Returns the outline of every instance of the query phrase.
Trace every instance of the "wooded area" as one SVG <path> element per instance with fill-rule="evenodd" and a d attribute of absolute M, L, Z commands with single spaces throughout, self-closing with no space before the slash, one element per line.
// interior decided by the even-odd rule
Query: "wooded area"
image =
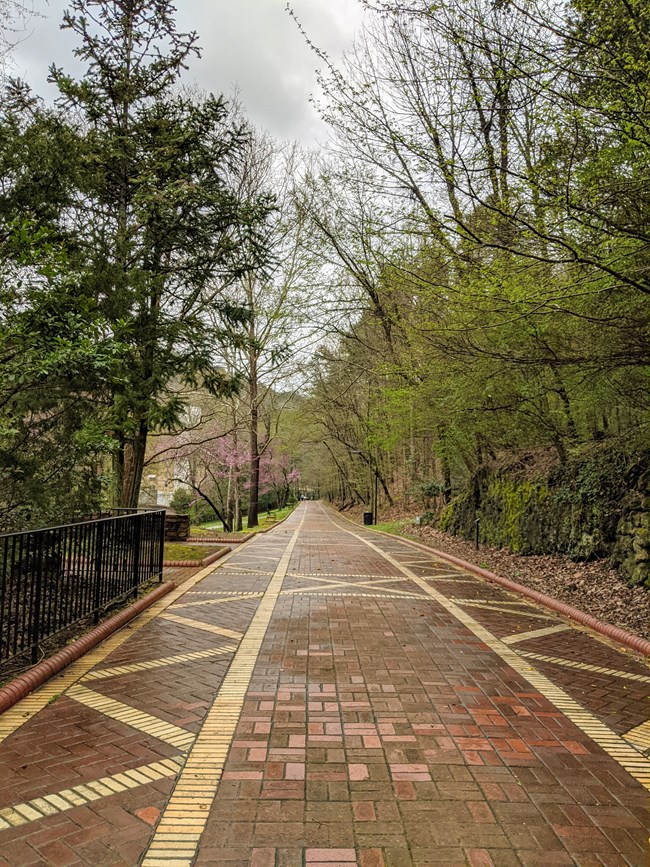
<path fill-rule="evenodd" d="M 648 234 L 648 4 L 641 3 L 452 2 L 436 4 L 367 3 L 376 13 L 342 70 L 325 65 L 323 111 L 336 134 L 336 155 L 315 165 L 301 198 L 328 257 L 349 293 L 362 301 L 363 313 L 341 325 L 337 338 L 320 351 L 309 406 L 326 438 L 323 459 L 331 467 L 323 486 L 341 502 L 370 501 L 375 474 L 386 503 L 405 498 L 452 530 L 470 536 L 479 517 L 489 541 L 523 551 L 562 551 L 585 557 L 610 555 L 622 533 L 631 537 L 619 557 L 640 582 L 648 577 Z"/>
<path fill-rule="evenodd" d="M 560 552 L 583 558 L 612 557 L 637 584 L 650 580 L 650 487 L 648 434 L 650 137 L 650 9 L 644 0 L 445 0 L 441 3 L 364 0 L 365 26 L 343 64 L 335 65 L 293 15 L 321 68 L 319 108 L 332 133 L 328 147 L 316 152 L 278 142 L 249 123 L 237 102 L 182 87 L 181 72 L 199 47 L 197 34 L 177 32 L 170 2 L 72 0 L 63 25 L 74 33 L 85 74 L 77 79 L 53 66 L 60 99 L 50 105 L 6 72 L 0 131 L 2 273 L 0 283 L 0 524 L 4 531 L 95 512 L 105 504 L 137 506 L 144 474 L 168 460 L 167 476 L 213 505 L 229 527 L 256 523 L 261 489 L 271 491 L 270 467 L 313 496 L 420 513 L 443 529 L 469 536 L 479 519 L 485 541 L 525 553 Z M 8 28 L 13 5 L 2 7 Z"/>

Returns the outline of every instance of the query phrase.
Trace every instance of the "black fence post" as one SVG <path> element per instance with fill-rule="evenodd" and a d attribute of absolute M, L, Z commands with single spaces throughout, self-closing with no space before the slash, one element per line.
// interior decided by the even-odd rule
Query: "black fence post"
<path fill-rule="evenodd" d="M 34 597 L 32 617 L 31 644 L 31 657 L 32 665 L 36 663 L 38 659 L 41 625 L 43 554 L 43 540 L 46 534 L 42 533 L 38 535 L 38 544 L 36 558 Z"/>
<path fill-rule="evenodd" d="M 5 537 L 4 541 L 0 575 L 0 660 L 9 655 L 10 637 L 9 630 L 4 631 L 5 621 L 5 610 L 6 600 L 10 605 L 11 595 L 9 585 L 12 576 L 9 567 L 9 538 Z"/>
<path fill-rule="evenodd" d="M 133 582 L 132 587 L 133 597 L 137 598 L 138 589 L 140 582 L 141 541 L 142 533 L 142 524 L 143 514 L 139 513 L 134 516 L 134 548 L 133 571 Z"/>
<path fill-rule="evenodd" d="M 104 524 L 100 520 L 97 525 L 95 545 L 95 556 L 94 580 L 95 584 L 94 591 L 94 616 L 93 618 L 96 625 L 99 621 L 99 610 L 102 602 L 101 597 L 104 549 L 103 551 L 103 536 Z"/>
<path fill-rule="evenodd" d="M 373 491 L 373 525 L 376 525 L 378 522 L 378 504 L 379 482 L 379 477 L 378 472 L 376 466 L 374 470 Z"/>
<path fill-rule="evenodd" d="M 164 545 L 165 541 L 166 517 L 166 511 L 163 511 L 158 515 L 160 524 L 159 531 L 159 558 L 158 562 L 159 568 L 159 583 L 163 582 L 164 560 Z"/>

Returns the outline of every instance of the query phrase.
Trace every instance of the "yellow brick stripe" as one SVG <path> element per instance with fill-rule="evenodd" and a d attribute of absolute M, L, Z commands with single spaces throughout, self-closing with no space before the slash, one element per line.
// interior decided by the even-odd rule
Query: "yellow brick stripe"
<path fill-rule="evenodd" d="M 185 595 L 189 597 L 192 596 L 202 595 L 200 596 L 207 595 L 213 597 L 221 595 L 226 595 L 225 593 L 219 591 L 205 590 L 189 590 Z M 233 595 L 235 594 L 231 593 L 227 595 Z"/>
<path fill-rule="evenodd" d="M 95 692 L 79 685 L 75 685 L 67 691 L 67 697 L 77 702 L 93 709 L 112 719 L 116 720 L 182 750 L 188 749 L 195 739 L 195 735 L 182 728 L 166 722 L 156 717 L 138 710 L 128 705 Z"/>
<path fill-rule="evenodd" d="M 465 604 L 469 605 L 479 603 L 486 606 L 493 607 L 505 606 L 510 607 L 521 607 L 536 608 L 535 604 L 520 600 L 495 599 L 491 600 L 487 599 L 486 600 L 478 599 L 474 597 L 466 598 L 452 596 L 448 597 L 457 604 Z"/>
<path fill-rule="evenodd" d="M 563 658 L 559 658 L 540 654 L 524 650 L 520 650 L 519 655 L 526 658 L 558 665 L 564 667 L 585 671 L 602 674 L 628 680 L 646 683 L 650 683 L 650 676 L 632 673 L 593 665 Z"/>
<path fill-rule="evenodd" d="M 443 575 L 457 576 L 462 575 L 469 575 L 466 571 L 460 568 L 456 569 L 456 568 L 447 564 L 444 568 L 440 566 L 440 574 Z M 425 560 L 419 560 L 417 561 L 403 561 L 404 565 L 411 566 L 421 569 L 430 568 L 436 568 L 436 566 Z"/>
<path fill-rule="evenodd" d="M 376 584 L 372 581 L 366 582 L 327 581 L 313 588 L 314 591 L 335 589 L 336 588 L 346 588 L 354 590 L 357 588 L 364 587 L 372 588 Z M 421 594 L 393 589 L 391 591 L 392 595 L 408 598 L 422 598 Z M 312 591 L 312 587 L 302 587 L 300 588 L 291 588 L 284 591 L 287 594 L 299 594 Z"/>
<path fill-rule="evenodd" d="M 549 679 L 527 664 L 519 653 L 498 639 L 453 601 L 436 590 L 391 555 L 357 533 L 336 525 L 344 532 L 354 537 L 372 549 L 409 577 L 433 599 L 455 617 L 515 671 L 519 674 L 619 764 L 646 789 L 650 790 L 650 761 L 640 755 L 638 751 L 583 707 Z"/>
<path fill-rule="evenodd" d="M 237 640 L 242 639 L 243 633 L 218 626 L 202 621 L 184 617 L 170 613 L 161 614 L 161 619 L 179 624 L 188 627 L 205 631 L 222 636 Z"/>
<path fill-rule="evenodd" d="M 189 607 L 198 606 L 215 605 L 255 598 L 261 598 L 264 594 L 261 592 L 253 592 L 249 593 L 234 594 L 224 597 L 209 599 L 199 599 L 182 603 L 175 606 L 175 610 Z"/>
<path fill-rule="evenodd" d="M 342 585 L 353 587 L 379 587 L 384 584 L 407 582 L 410 580 L 402 576 L 379 577 L 377 576 L 352 576 L 357 577 L 368 578 L 368 580 L 360 581 L 350 581 L 338 580 L 347 577 L 338 575 L 330 575 L 324 576 L 321 574 L 317 576 L 311 575 L 302 576 L 309 580 L 317 582 L 335 582 Z M 399 593 L 405 592 L 400 590 L 393 591 Z"/>
<path fill-rule="evenodd" d="M 270 575 L 270 570 L 255 569 L 243 566 L 233 566 L 228 570 L 228 578 L 232 575 L 241 575 L 265 576 L 265 577 Z"/>
<path fill-rule="evenodd" d="M 650 749 L 650 720 L 647 721 L 638 726 L 637 726 L 630 730 L 624 735 L 624 739 L 643 750 Z"/>
<path fill-rule="evenodd" d="M 445 583 L 472 584 L 476 585 L 476 583 L 481 579 L 472 577 L 460 578 L 454 576 L 458 573 L 454 573 L 454 575 L 449 574 L 421 576 L 424 580 L 431 581 L 438 580 Z"/>
<path fill-rule="evenodd" d="M 8 737 L 47 706 L 52 699 L 64 693 L 75 683 L 105 659 L 133 635 L 157 617 L 182 596 L 206 577 L 224 566 L 227 561 L 242 550 L 240 545 L 239 551 L 233 551 L 221 558 L 219 562 L 204 568 L 167 595 L 96 647 L 11 708 L 0 715 L 0 744 Z"/>
<path fill-rule="evenodd" d="M 236 652 L 237 645 L 232 644 L 215 648 L 135 663 L 94 671 L 82 677 L 80 682 L 92 681 L 120 676 L 124 674 L 164 667 L 177 664 L 190 663 L 194 661 Z"/>
<path fill-rule="evenodd" d="M 92 802 L 102 798 L 127 791 L 163 779 L 177 776 L 182 766 L 183 758 L 179 757 L 164 759 L 66 789 L 8 807 L 0 809 L 0 832 L 51 816 Z"/>
<path fill-rule="evenodd" d="M 307 588 L 299 590 L 282 591 L 281 595 L 294 595 L 324 597 L 349 597 L 376 598 L 380 599 L 384 598 L 397 599 L 404 601 L 404 596 L 401 594 L 360 592 L 349 591 L 344 588 L 338 591 L 334 590 L 314 590 Z M 417 598 L 423 599 L 422 595 L 417 595 Z"/>
<path fill-rule="evenodd" d="M 217 696 L 207 715 L 168 803 L 162 815 L 153 838 L 141 864 L 146 867 L 190 867 L 194 860 L 222 774 L 260 649 L 278 599 L 291 556 L 304 521 L 304 514 L 298 528 L 294 531 L 227 673 Z"/>
<path fill-rule="evenodd" d="M 207 590 L 203 591 L 199 590 L 191 590 L 186 595 L 191 597 L 196 596 L 209 596 L 214 598 L 227 597 L 237 597 L 253 595 L 254 596 L 262 596 L 264 592 L 254 593 L 247 591 L 229 591 Z M 176 606 L 177 608 L 183 606 Z"/>
<path fill-rule="evenodd" d="M 506 605 L 527 604 L 525 603 L 507 603 L 495 604 L 487 602 L 482 602 L 474 600 L 457 599 L 453 597 L 449 599 L 459 606 L 472 607 L 524 617 L 533 618 L 543 620 L 556 620 L 555 617 L 539 613 L 527 612 L 511 608 L 504 607 Z M 429 587 L 425 583 L 424 587 Z"/>
<path fill-rule="evenodd" d="M 456 567 L 449 563 L 442 565 L 429 562 L 415 564 L 419 570 L 427 570 L 430 575 L 421 575 L 418 577 L 438 577 L 442 579 L 449 578 L 457 578 L 470 579 L 480 584 L 485 583 L 484 580 L 477 576 L 460 567 Z"/>
<path fill-rule="evenodd" d="M 402 576 L 371 575 L 364 573 L 306 573 L 291 572 L 287 574 L 287 577 L 294 578 L 311 578 L 325 580 L 348 578 L 356 578 L 371 579 L 376 583 L 404 582 L 410 580 Z"/>
<path fill-rule="evenodd" d="M 566 631 L 572 628 L 568 625 L 557 625 L 544 628 L 531 630 L 524 632 L 520 632 L 501 638 L 502 642 L 508 645 L 514 644 Z"/>

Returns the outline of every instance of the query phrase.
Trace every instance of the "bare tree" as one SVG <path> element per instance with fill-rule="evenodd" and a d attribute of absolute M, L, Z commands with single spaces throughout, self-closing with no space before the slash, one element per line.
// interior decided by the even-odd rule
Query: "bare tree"
<path fill-rule="evenodd" d="M 247 309 L 247 320 L 239 331 L 239 339 L 221 354 L 222 360 L 234 381 L 241 384 L 241 399 L 234 410 L 233 423 L 239 425 L 249 444 L 249 490 L 248 527 L 256 527 L 258 520 L 261 457 L 277 435 L 281 413 L 301 380 L 300 363 L 306 349 L 313 340 L 317 321 L 314 289 L 317 266 L 306 238 L 308 223 L 297 207 L 292 193 L 300 167 L 301 155 L 296 145 L 282 145 L 260 130 L 251 130 L 250 140 L 243 159 L 234 173 L 233 181 L 240 197 L 273 195 L 276 207 L 264 226 L 262 238 L 249 238 L 248 243 L 262 243 L 269 252 L 269 260 L 265 268 L 249 271 L 233 288 L 233 298 Z"/>

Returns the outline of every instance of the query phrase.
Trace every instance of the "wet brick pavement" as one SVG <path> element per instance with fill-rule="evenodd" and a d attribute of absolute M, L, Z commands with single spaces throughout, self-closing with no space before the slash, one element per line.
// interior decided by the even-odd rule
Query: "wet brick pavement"
<path fill-rule="evenodd" d="M 650 669 L 644 660 L 540 607 L 404 543 L 355 527 L 318 503 L 303 503 L 283 525 L 250 541 L 205 570 L 178 571 L 183 585 L 112 639 L 63 674 L 61 694 L 36 713 L 28 698 L 0 717 L 0 865 L 143 865 L 149 867 L 222 864 L 261 867 L 388 867 L 550 865 L 646 865 L 650 766 Z"/>

